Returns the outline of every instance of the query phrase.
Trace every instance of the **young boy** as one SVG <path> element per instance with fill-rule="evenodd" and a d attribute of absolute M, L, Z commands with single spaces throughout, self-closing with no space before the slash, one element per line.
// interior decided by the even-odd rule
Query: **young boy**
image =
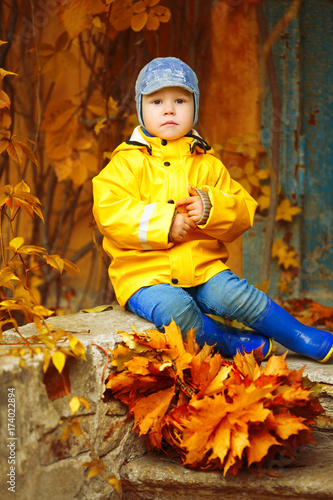
<path fill-rule="evenodd" d="M 227 170 L 208 145 L 193 129 L 198 117 L 199 93 L 197 78 L 192 69 L 176 57 L 155 58 L 141 70 L 136 83 L 136 102 L 140 126 L 135 129 L 130 139 L 116 148 L 110 162 L 93 180 L 94 202 L 94 215 L 104 239 L 104 249 L 111 258 L 109 273 L 119 304 L 152 322 L 161 330 L 173 320 L 179 325 L 184 336 L 189 329 L 195 328 L 198 344 L 215 344 L 222 354 L 232 356 L 239 350 L 250 351 L 262 346 L 265 357 L 271 352 L 271 337 L 293 351 L 323 362 L 328 360 L 333 351 L 333 334 L 301 324 L 264 294 L 230 271 L 226 263 L 228 255 L 224 242 L 231 242 L 252 226 L 257 203 L 240 184 L 230 178 Z M 236 319 L 256 331 L 233 329 L 207 315 Z"/>

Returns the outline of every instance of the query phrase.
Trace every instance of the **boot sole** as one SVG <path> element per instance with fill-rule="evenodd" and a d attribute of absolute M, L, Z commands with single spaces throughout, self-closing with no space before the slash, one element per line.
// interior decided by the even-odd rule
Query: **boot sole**
<path fill-rule="evenodd" d="M 267 359 L 270 355 L 272 350 L 273 342 L 272 343 L 273 339 L 269 338 L 268 339 L 269 343 L 269 347 L 268 351 L 264 357 L 263 359 Z"/>
<path fill-rule="evenodd" d="M 330 350 L 326 356 L 322 360 L 318 360 L 322 363 L 323 363 L 327 362 L 333 353 L 333 345 Z"/>

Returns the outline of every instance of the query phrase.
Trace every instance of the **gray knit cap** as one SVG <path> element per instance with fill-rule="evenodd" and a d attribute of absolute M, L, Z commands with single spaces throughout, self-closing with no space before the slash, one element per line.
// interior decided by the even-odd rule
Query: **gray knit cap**
<path fill-rule="evenodd" d="M 142 126 L 144 126 L 142 116 L 142 95 L 147 95 L 166 87 L 180 87 L 184 88 L 193 94 L 194 98 L 194 115 L 193 126 L 197 122 L 199 105 L 199 95 L 198 80 L 196 74 L 189 66 L 179 59 L 174 57 L 166 57 L 164 58 L 155 58 L 142 69 L 138 76 L 135 87 L 135 95 L 138 118 Z"/>

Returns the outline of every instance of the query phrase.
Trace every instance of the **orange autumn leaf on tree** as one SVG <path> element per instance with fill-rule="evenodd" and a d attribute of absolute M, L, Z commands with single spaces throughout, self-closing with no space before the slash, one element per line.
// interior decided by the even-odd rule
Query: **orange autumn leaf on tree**
<path fill-rule="evenodd" d="M 100 13 L 104 13 L 105 9 L 105 4 L 100 0 L 62 0 L 59 9 L 60 18 L 69 35 L 71 40 L 88 28 L 91 24 L 93 16 Z"/>
<path fill-rule="evenodd" d="M 53 151 L 53 160 L 52 164 L 55 170 L 58 180 L 61 181 L 70 178 L 76 186 L 80 186 L 86 181 L 90 172 L 96 174 L 98 170 L 98 160 L 94 152 L 94 138 L 84 137 L 80 137 L 71 145 L 67 144 L 61 145 Z"/>
<path fill-rule="evenodd" d="M 50 162 L 59 159 L 59 146 L 64 147 L 67 145 L 72 146 L 76 139 L 78 134 L 79 126 L 77 115 L 78 111 L 78 107 L 69 99 L 62 99 L 53 102 L 46 108 L 42 121 L 41 128 L 45 133 L 45 149 Z"/>
<path fill-rule="evenodd" d="M 7 93 L 6 93 L 2 90 L 0 90 L 0 109 L 7 108 L 10 110 L 10 106 L 11 104 L 10 99 Z"/>
<path fill-rule="evenodd" d="M 17 209 L 21 208 L 25 211 L 32 216 L 37 215 L 42 220 L 44 220 L 42 212 L 40 207 L 41 203 L 39 199 L 30 193 L 30 189 L 28 185 L 22 180 L 21 182 L 14 186 L 8 184 L 0 188 L 0 207 L 7 205 L 11 212 L 12 218 Z"/>
<path fill-rule="evenodd" d="M 51 164 L 54 168 L 59 182 L 70 178 L 76 186 L 82 185 L 87 179 L 90 173 L 97 174 L 98 166 L 98 157 L 96 153 L 97 146 L 95 136 L 86 132 L 83 137 L 79 124 L 78 115 L 78 107 L 70 99 L 63 99 L 54 102 L 49 105 L 45 111 L 41 127 L 45 132 L 45 139 L 46 151 Z"/>
<path fill-rule="evenodd" d="M 264 369 L 259 365 L 253 353 L 237 354 L 232 362 L 226 360 L 206 344 L 201 350 L 196 343 L 193 330 L 189 332 L 184 343 L 179 329 L 173 321 L 165 330 L 165 334 L 152 330 L 141 332 L 119 332 L 124 342 L 112 351 L 113 357 L 111 364 L 118 368 L 109 378 L 106 387 L 112 391 L 113 395 L 128 406 L 130 415 L 134 416 L 134 428 L 137 433 L 145 436 L 149 448 L 163 449 L 164 453 L 178 454 L 183 464 L 189 467 L 205 470 L 216 469 L 222 470 L 224 474 L 236 474 L 243 465 L 248 466 L 254 463 L 260 466 L 281 451 L 293 458 L 298 447 L 308 442 L 312 442 L 311 429 L 315 416 L 323 412 L 317 398 L 311 392 L 311 383 L 303 380 L 303 370 L 289 370 L 284 356 L 272 356 Z"/>
<path fill-rule="evenodd" d="M 24 162 L 28 159 L 38 166 L 38 161 L 36 156 L 32 149 L 29 145 L 22 141 L 20 137 L 15 135 L 11 135 L 9 131 L 3 131 L 3 137 L 0 141 L 0 154 L 6 151 L 9 156 L 17 163 L 22 167 Z M 34 141 L 27 140 L 32 143 Z"/>
<path fill-rule="evenodd" d="M 145 27 L 149 30 L 157 30 L 161 22 L 167 22 L 170 20 L 171 14 L 169 9 L 163 6 L 157 5 L 160 0 L 140 0 L 133 4 L 133 12 L 134 14 L 131 21 L 131 28 L 135 31 L 141 31 Z"/>
<path fill-rule="evenodd" d="M 42 67 L 41 73 L 44 74 L 49 73 L 52 81 L 57 82 L 61 80 L 68 68 L 77 68 L 78 66 L 76 57 L 71 51 L 67 49 L 69 39 L 67 31 L 65 31 L 58 36 L 54 46 L 48 43 L 42 43 L 39 47 L 39 55 Z"/>
<path fill-rule="evenodd" d="M 126 30 L 130 27 L 136 32 L 141 31 L 144 27 L 150 30 L 157 30 L 161 22 L 167 22 L 170 20 L 171 14 L 170 10 L 166 7 L 157 5 L 160 0 L 141 0 L 137 1 L 129 0 L 115 0 L 112 2 L 111 15 L 111 25 L 118 31 Z"/>
<path fill-rule="evenodd" d="M 112 4 L 110 21 L 115 30 L 122 31 L 128 29 L 131 25 L 131 21 L 133 14 L 133 9 L 132 0 L 115 0 Z"/>

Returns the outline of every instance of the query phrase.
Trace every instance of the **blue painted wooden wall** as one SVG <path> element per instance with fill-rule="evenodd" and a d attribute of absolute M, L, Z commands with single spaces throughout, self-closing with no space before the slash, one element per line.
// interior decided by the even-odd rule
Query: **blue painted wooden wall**
<path fill-rule="evenodd" d="M 277 226 L 276 236 L 284 237 L 287 232 L 290 236 L 290 243 L 300 256 L 300 270 L 294 274 L 290 287 L 293 296 L 308 296 L 333 307 L 333 240 L 332 229 L 333 207 L 333 0 L 303 0 L 299 15 L 288 27 L 274 47 L 274 59 L 278 74 L 283 106 L 282 115 L 280 181 L 282 193 L 302 209 L 302 213 L 294 218 L 292 223 Z M 257 214 L 254 227 L 244 237 L 244 276 L 252 283 L 260 283 L 261 258 L 264 238 L 265 218 Z M 275 25 L 290 4 L 289 0 L 266 0 L 264 6 L 269 30 Z M 271 98 L 269 90 L 266 97 L 262 128 L 262 140 L 268 151 L 270 146 L 272 123 L 273 123 Z M 280 270 L 275 258 L 271 266 L 272 274 L 269 295 L 277 298 Z"/>

